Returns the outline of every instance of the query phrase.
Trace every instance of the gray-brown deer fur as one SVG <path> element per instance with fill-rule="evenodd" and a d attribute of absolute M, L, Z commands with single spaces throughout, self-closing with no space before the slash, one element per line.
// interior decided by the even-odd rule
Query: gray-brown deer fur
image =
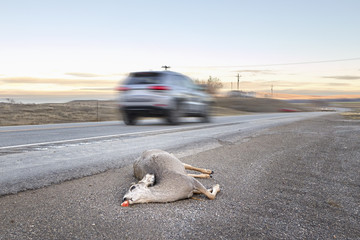
<path fill-rule="evenodd" d="M 156 149 L 144 151 L 134 164 L 134 176 L 140 181 L 136 184 L 132 185 L 128 191 L 124 196 L 123 200 L 129 201 L 129 204 L 155 202 L 170 202 L 182 199 L 190 198 L 195 193 L 201 193 L 206 195 L 210 199 L 214 199 L 216 195 L 220 190 L 219 185 L 215 185 L 212 189 L 207 189 L 197 180 L 193 177 L 209 178 L 213 172 L 211 170 L 198 168 L 183 163 L 173 155 L 167 152 Z M 187 174 L 185 169 L 199 171 L 204 174 Z"/>

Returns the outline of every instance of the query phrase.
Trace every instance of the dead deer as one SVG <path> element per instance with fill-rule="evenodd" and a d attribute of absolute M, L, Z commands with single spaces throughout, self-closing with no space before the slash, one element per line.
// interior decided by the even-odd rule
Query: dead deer
<path fill-rule="evenodd" d="M 197 180 L 193 177 L 206 178 L 210 178 L 213 171 L 207 169 L 197 168 L 187 164 L 183 163 L 173 155 L 167 152 L 156 149 L 146 151 L 133 163 L 134 171 L 134 176 L 140 181 L 136 184 L 131 185 L 128 191 L 124 196 L 122 206 L 127 206 L 130 204 L 156 202 L 171 202 L 192 197 L 193 193 L 206 195 L 210 199 L 215 199 L 216 194 L 221 190 L 218 184 L 212 187 L 212 189 L 207 189 Z M 187 174 L 184 169 L 198 171 L 203 174 Z"/>

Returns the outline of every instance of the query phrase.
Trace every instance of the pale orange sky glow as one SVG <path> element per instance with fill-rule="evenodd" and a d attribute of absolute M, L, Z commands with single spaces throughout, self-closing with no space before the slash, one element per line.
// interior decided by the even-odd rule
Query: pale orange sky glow
<path fill-rule="evenodd" d="M 356 95 L 360 93 L 360 69 L 356 71 L 356 65 L 359 61 L 354 61 L 351 63 L 342 63 L 343 67 L 340 66 L 339 62 L 333 63 L 325 63 L 283 66 L 255 67 L 248 68 L 244 67 L 180 67 L 173 66 L 172 70 L 181 72 L 188 75 L 194 79 L 207 80 L 210 76 L 219 78 L 223 82 L 224 90 L 237 90 L 237 74 L 240 74 L 240 85 L 239 89 L 243 91 L 270 92 L 271 86 L 274 92 L 286 94 L 305 95 L 317 95 L 321 96 L 328 95 Z M 115 88 L 125 77 L 128 73 L 69 72 L 71 73 L 59 74 L 59 77 L 34 77 L 14 76 L 12 77 L 0 76 L 1 89 L 0 92 L 2 99 L 10 98 L 15 100 L 28 102 L 67 101 L 73 99 L 99 99 L 104 100 L 116 98 Z M 142 70 L 160 70 L 160 68 L 143 68 L 137 69 L 134 67 L 133 71 Z"/>
<path fill-rule="evenodd" d="M 177 2 L 161 1 L 115 1 L 111 0 L 97 1 L 60 1 L 56 2 L 41 0 L 36 4 L 24 0 L 14 1 L 6 0 L 0 2 L 0 27 L 2 35 L 0 39 L 0 102 L 9 98 L 21 102 L 62 102 L 79 99 L 95 99 L 104 100 L 116 98 L 115 86 L 131 71 L 161 70 L 162 65 L 170 65 L 172 70 L 185 74 L 194 79 L 207 80 L 210 76 L 218 78 L 230 89 L 236 90 L 237 75 L 240 74 L 240 90 L 246 91 L 269 92 L 272 85 L 275 93 L 325 96 L 336 95 L 360 95 L 360 33 L 357 29 L 360 24 L 360 2 L 355 0 L 333 1 L 324 0 L 314 1 L 307 0 L 296 2 L 282 0 L 268 1 L 264 0 L 250 1 L 181 1 Z"/>

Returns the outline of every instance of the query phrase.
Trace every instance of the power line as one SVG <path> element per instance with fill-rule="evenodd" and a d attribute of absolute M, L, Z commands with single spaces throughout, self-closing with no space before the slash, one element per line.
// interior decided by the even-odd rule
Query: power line
<path fill-rule="evenodd" d="M 330 60 L 312 61 L 300 62 L 282 63 L 268 64 L 250 65 L 245 65 L 227 66 L 198 66 L 201 68 L 228 68 L 247 67 L 260 67 L 277 66 L 296 65 L 314 64 L 321 63 L 343 62 L 346 61 L 353 61 L 360 60 L 360 56 L 356 58 L 338 59 L 334 60 Z M 194 66 L 193 66 L 191 67 L 196 67 Z"/>
<path fill-rule="evenodd" d="M 347 59 L 328 60 L 318 61 L 298 62 L 288 63 L 270 64 L 256 65 L 251 65 L 233 66 L 236 67 L 258 67 L 273 66 L 277 66 L 294 65 L 299 65 L 310 64 L 323 63 L 338 62 L 351 61 L 360 60 L 360 58 L 349 58 Z"/>

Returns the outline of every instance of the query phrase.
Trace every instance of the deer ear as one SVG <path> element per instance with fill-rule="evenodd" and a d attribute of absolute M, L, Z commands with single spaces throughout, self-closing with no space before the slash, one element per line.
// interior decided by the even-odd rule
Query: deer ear
<path fill-rule="evenodd" d="M 148 187 L 154 185 L 155 181 L 155 175 L 153 174 L 146 174 L 144 178 L 140 181 L 144 183 L 146 183 L 144 184 Z"/>

